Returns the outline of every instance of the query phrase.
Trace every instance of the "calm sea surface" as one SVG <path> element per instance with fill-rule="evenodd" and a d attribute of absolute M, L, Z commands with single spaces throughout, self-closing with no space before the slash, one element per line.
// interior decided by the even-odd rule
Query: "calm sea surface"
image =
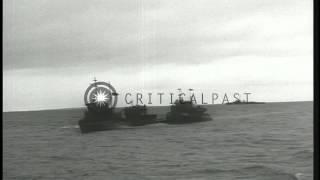
<path fill-rule="evenodd" d="M 249 105 L 216 105 L 208 107 L 208 111 L 213 117 L 212 121 L 192 124 L 176 125 L 160 124 L 91 133 L 87 134 L 81 134 L 76 122 L 83 116 L 83 109 L 30 112 L 22 112 L 4 113 L 3 152 L 3 179 L 68 179 L 72 180 L 91 179 L 99 180 L 112 179 L 133 179 L 137 180 L 150 179 L 170 179 L 217 180 L 221 179 L 262 180 L 311 180 L 313 171 L 313 107 L 312 102 L 292 102 L 288 103 L 276 103 Z M 156 109 L 160 117 L 163 117 L 168 108 Z"/>

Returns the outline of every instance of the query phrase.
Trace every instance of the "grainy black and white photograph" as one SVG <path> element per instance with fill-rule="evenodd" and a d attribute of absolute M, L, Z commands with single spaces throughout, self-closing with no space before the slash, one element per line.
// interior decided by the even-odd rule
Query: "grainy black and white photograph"
<path fill-rule="evenodd" d="M 3 0 L 3 179 L 10 180 L 208 180 L 313 180 L 313 175 L 313 92 L 313 1 L 307 0 L 115 0 Z"/>

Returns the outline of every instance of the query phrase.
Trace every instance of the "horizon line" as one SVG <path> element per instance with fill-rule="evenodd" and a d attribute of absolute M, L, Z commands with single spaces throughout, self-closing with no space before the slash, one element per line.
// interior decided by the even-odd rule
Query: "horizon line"
<path fill-rule="evenodd" d="M 21 112 L 36 112 L 43 111 L 60 110 L 76 109 L 87 108 L 84 106 L 79 106 L 77 107 L 73 107 L 51 108 L 45 109 L 23 110 L 17 110 L 1 111 L 4 113 Z M 271 103 L 277 103 L 294 102 L 314 102 L 314 100 L 303 100 L 299 101 L 299 100 L 297 101 L 268 101 L 270 102 L 265 101 L 261 101 L 261 102 L 265 102 L 266 104 Z M 171 106 L 170 104 L 168 105 L 158 105 L 154 106 L 150 105 L 146 107 L 160 107 Z M 195 104 L 198 105 L 205 105 L 203 106 L 210 105 L 226 105 L 224 104 Z M 128 107 L 130 106 L 120 106 L 118 107 L 115 108 L 121 108 Z M 253 102 L 259 102 L 257 101 L 250 101 Z"/>

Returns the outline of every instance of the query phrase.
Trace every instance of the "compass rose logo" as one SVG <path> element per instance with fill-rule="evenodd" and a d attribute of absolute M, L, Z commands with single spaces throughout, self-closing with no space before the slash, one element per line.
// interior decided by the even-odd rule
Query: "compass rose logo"
<path fill-rule="evenodd" d="M 95 104 L 98 108 L 107 107 L 112 108 L 116 106 L 117 102 L 117 95 L 115 88 L 109 83 L 98 81 L 95 79 L 94 78 L 94 83 L 91 84 L 87 89 L 84 96 L 84 101 L 86 105 L 89 104 Z"/>

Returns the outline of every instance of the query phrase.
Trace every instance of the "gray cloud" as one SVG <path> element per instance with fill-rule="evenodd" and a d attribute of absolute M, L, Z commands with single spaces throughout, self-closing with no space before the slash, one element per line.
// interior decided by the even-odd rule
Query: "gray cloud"
<path fill-rule="evenodd" d="M 176 62 L 195 63 L 217 60 L 234 56 L 252 55 L 263 56 L 283 56 L 288 55 L 288 49 L 272 47 L 275 42 L 265 45 L 264 40 L 259 33 L 261 29 L 271 27 L 264 27 L 263 19 L 259 19 L 261 15 L 268 18 L 277 17 L 293 11 L 300 13 L 295 9 L 296 5 L 307 6 L 311 3 L 299 3 L 299 1 L 258 1 L 248 0 L 239 2 L 219 1 L 155 1 L 135 0 L 129 1 L 125 0 L 117 1 L 80 1 L 76 0 L 62 1 L 19 1 L 11 0 L 4 2 L 4 69 L 38 68 L 51 67 L 55 68 L 69 66 L 90 66 L 96 63 L 97 69 L 102 66 L 108 66 L 114 68 L 126 65 L 157 64 Z"/>

